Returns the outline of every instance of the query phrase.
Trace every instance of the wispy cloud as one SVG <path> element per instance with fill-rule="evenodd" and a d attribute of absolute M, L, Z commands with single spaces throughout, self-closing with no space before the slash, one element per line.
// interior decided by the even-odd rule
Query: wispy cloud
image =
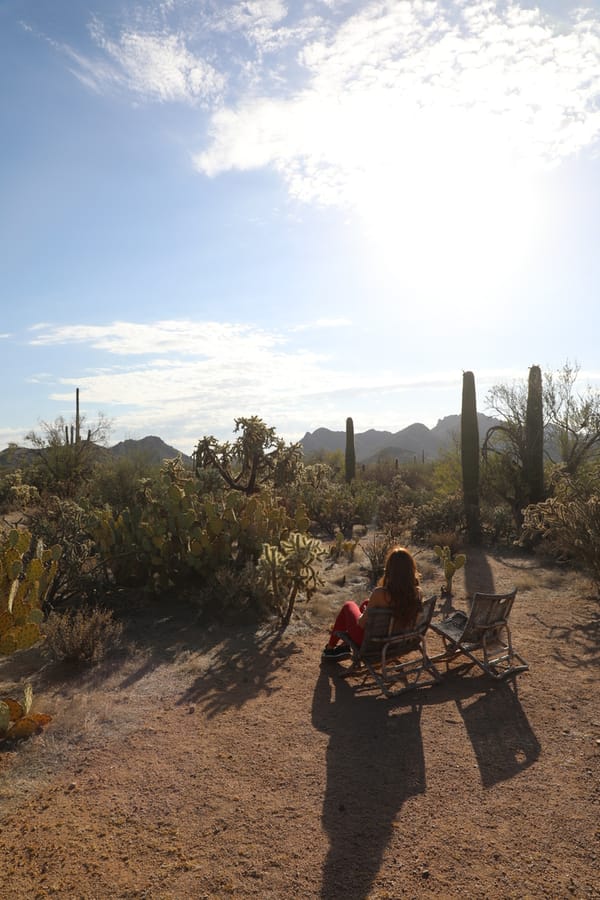
<path fill-rule="evenodd" d="M 73 64 L 71 70 L 80 81 L 97 92 L 118 89 L 126 90 L 136 97 L 146 101 L 197 103 L 205 107 L 219 101 L 226 85 L 226 77 L 208 59 L 189 50 L 185 34 L 178 32 L 166 32 L 162 29 L 147 31 L 124 29 L 115 37 L 108 36 L 101 21 L 93 20 L 90 26 L 91 38 L 104 55 L 86 55 L 67 45 L 60 47 Z"/>
<path fill-rule="evenodd" d="M 589 146 L 600 134 L 600 18 L 582 12 L 560 25 L 537 9 L 525 9 L 514 3 L 470 2 L 453 6 L 416 0 L 413 4 L 372 2 L 331 30 L 327 38 L 306 43 L 297 57 L 307 76 L 302 90 L 291 84 L 288 96 L 244 96 L 212 113 L 209 145 L 194 157 L 199 171 L 214 176 L 220 172 L 271 165 L 281 173 L 295 197 L 327 203 L 355 203 L 370 186 L 373 170 L 407 182 L 418 172 L 434 173 L 441 163 L 443 179 L 474 169 L 476 175 L 501 165 L 551 166 Z"/>
<path fill-rule="evenodd" d="M 87 344 L 91 347 L 115 355 L 143 355 L 156 357 L 161 354 L 187 355 L 229 358 L 244 353 L 259 353 L 270 349 L 283 340 L 281 336 L 251 326 L 209 321 L 165 320 L 149 324 L 121 321 L 105 325 L 74 325 L 54 326 L 46 324 L 37 324 L 31 328 L 32 336 L 29 342 L 35 346 L 78 344 Z"/>
<path fill-rule="evenodd" d="M 388 396 L 391 410 L 398 394 L 421 390 L 436 391 L 444 384 L 457 384 L 461 376 L 456 373 L 437 373 L 427 376 L 399 378 L 397 372 L 381 368 L 372 373 L 344 367 L 328 358 L 292 344 L 291 337 L 251 327 L 211 322 L 167 321 L 145 324 L 121 321 L 105 326 L 35 326 L 30 343 L 37 347 L 83 345 L 95 350 L 100 364 L 72 377 L 62 377 L 46 384 L 50 399 L 71 407 L 75 387 L 79 387 L 87 409 L 101 409 L 115 419 L 120 432 L 140 436 L 153 431 L 162 434 L 177 434 L 185 451 L 202 435 L 203 426 L 218 435 L 230 434 L 234 418 L 257 413 L 287 436 L 322 425 L 339 427 L 339 402 L 360 402 L 360 398 L 376 398 L 380 409 Z M 340 325 L 323 319 L 321 327 Z"/>
<path fill-rule="evenodd" d="M 596 142 L 600 133 L 600 18 L 595 10 L 576 10 L 564 21 L 510 0 L 465 0 L 452 4 L 440 0 L 332 2 L 303 7 L 278 0 L 248 0 L 192 6 L 179 0 L 139 7 L 116 26 L 95 17 L 89 27 L 95 53 L 63 47 L 78 78 L 94 90 L 123 89 L 147 101 L 200 103 L 210 114 L 208 143 L 193 156 L 197 170 L 212 177 L 222 172 L 271 166 L 280 172 L 293 196 L 306 201 L 352 205 L 373 188 L 373 172 L 408 184 L 416 172 L 434 173 L 442 166 L 442 179 L 474 171 L 475 178 L 499 165 L 552 166 Z"/>

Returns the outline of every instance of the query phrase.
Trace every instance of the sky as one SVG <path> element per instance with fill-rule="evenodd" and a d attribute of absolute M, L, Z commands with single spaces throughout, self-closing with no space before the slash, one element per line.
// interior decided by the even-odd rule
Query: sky
<path fill-rule="evenodd" d="M 351 415 L 356 434 L 374 428 L 395 432 L 416 421 L 431 427 L 442 417 L 460 412 L 463 371 L 473 370 L 481 413 L 492 385 L 525 382 L 531 364 L 556 372 L 568 361 L 580 365 L 579 387 L 600 389 L 598 224 L 600 211 L 600 5 L 551 0 L 543 3 L 421 0 L 158 0 L 154 2 L 0 0 L 0 349 L 4 382 L 0 398 L 0 449 L 49 423 L 74 416 L 76 388 L 89 426 L 101 415 L 112 422 L 109 443 L 154 434 L 188 454 L 203 435 L 230 438 L 236 418 L 257 415 L 290 442 L 321 426 L 341 431 Z"/>

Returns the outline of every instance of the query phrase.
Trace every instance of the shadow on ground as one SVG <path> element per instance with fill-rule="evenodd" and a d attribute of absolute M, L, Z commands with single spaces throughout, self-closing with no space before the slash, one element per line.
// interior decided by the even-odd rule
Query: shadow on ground
<path fill-rule="evenodd" d="M 356 695 L 346 681 L 323 668 L 315 686 L 312 715 L 314 727 L 330 735 L 326 758 L 327 776 L 322 818 L 330 843 L 323 874 L 321 896 L 326 899 L 367 897 L 381 864 L 382 855 L 390 840 L 398 814 L 407 798 L 424 792 L 426 788 L 424 755 L 420 728 L 421 706 L 416 693 L 410 705 L 399 708 L 377 696 Z"/>
<path fill-rule="evenodd" d="M 213 717 L 230 708 L 240 708 L 252 699 L 262 694 L 270 695 L 281 689 L 281 683 L 276 685 L 276 674 L 287 662 L 291 656 L 302 652 L 292 637 L 278 630 L 263 628 L 256 630 L 237 631 L 233 634 L 224 632 L 212 645 L 196 648 L 202 653 L 204 667 L 181 696 L 178 705 L 199 703 L 207 716 Z"/>
<path fill-rule="evenodd" d="M 447 673 L 440 685 L 412 691 L 388 701 L 376 692 L 370 695 L 356 691 L 334 666 L 321 668 L 314 690 L 312 720 L 316 728 L 329 734 L 326 783 L 322 820 L 330 842 L 322 879 L 321 897 L 328 900 L 351 897 L 357 900 L 368 897 L 381 867 L 382 858 L 395 830 L 401 827 L 400 810 L 409 798 L 426 792 L 426 769 L 421 730 L 422 709 L 433 704 L 453 703 L 458 708 L 475 753 L 483 786 L 487 788 L 513 777 L 536 761 L 540 752 L 540 745 L 519 702 L 516 685 L 510 682 L 494 683 L 487 676 L 475 677 L 454 672 Z M 402 860 L 402 864 L 419 865 L 417 858 Z M 392 888 L 401 892 L 401 884 Z"/>
<path fill-rule="evenodd" d="M 531 616 L 547 630 L 548 638 L 554 642 L 552 655 L 556 661 L 570 668 L 581 668 L 600 665 L 600 611 L 594 611 L 589 619 L 565 626 L 561 625 L 553 625 L 542 619 L 537 613 Z"/>

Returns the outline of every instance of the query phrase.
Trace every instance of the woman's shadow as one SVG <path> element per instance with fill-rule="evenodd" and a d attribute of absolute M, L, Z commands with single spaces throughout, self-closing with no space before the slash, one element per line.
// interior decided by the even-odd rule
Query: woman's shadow
<path fill-rule="evenodd" d="M 425 765 L 420 725 L 421 707 L 416 700 L 403 698 L 402 704 L 373 695 L 357 694 L 336 671 L 336 665 L 322 666 L 313 697 L 312 720 L 316 728 L 330 735 L 327 753 L 327 777 L 322 819 L 330 844 L 324 867 L 321 892 L 321 898 L 355 900 L 367 897 L 380 868 L 383 855 L 395 828 L 398 814 L 407 798 L 425 792 Z"/>

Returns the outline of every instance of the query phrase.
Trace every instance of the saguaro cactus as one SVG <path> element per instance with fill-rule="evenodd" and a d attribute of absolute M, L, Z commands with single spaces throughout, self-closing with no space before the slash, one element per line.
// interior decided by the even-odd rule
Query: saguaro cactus
<path fill-rule="evenodd" d="M 529 373 L 525 428 L 525 448 L 524 471 L 529 503 L 541 502 L 544 498 L 543 432 L 543 407 L 542 374 L 539 366 L 535 365 L 530 368 Z"/>
<path fill-rule="evenodd" d="M 346 420 L 346 436 L 345 459 L 345 479 L 348 484 L 355 478 L 356 466 L 356 461 L 354 439 L 354 432 L 353 419 L 349 416 Z"/>
<path fill-rule="evenodd" d="M 462 405 L 461 416 L 461 456 L 464 506 L 469 540 L 473 543 L 478 543 L 481 538 L 480 511 L 479 506 L 479 455 L 480 451 L 476 401 L 475 381 L 473 372 L 468 371 L 463 373 Z"/>

